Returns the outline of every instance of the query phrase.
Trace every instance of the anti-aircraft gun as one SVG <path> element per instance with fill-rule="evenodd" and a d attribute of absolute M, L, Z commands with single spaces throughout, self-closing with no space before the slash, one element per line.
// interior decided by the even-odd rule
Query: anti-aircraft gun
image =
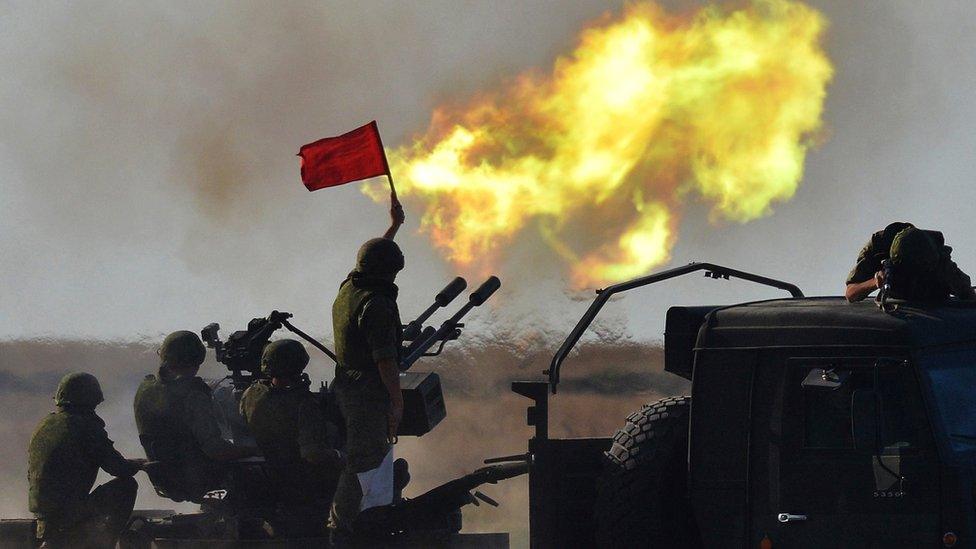
<path fill-rule="evenodd" d="M 408 344 L 401 351 L 401 386 L 404 397 L 404 416 L 397 435 L 420 436 L 431 430 L 447 416 L 439 377 L 435 372 L 416 372 L 408 371 L 420 358 L 440 355 L 447 343 L 459 338 L 465 325 L 461 321 L 470 311 L 486 302 L 501 286 L 500 280 L 492 275 L 469 296 L 468 302 L 437 328 L 423 325 L 436 311 L 449 305 L 468 287 L 465 278 L 457 277 L 435 296 L 434 303 L 415 319 L 403 327 L 403 341 Z M 277 330 L 285 328 L 320 350 L 336 363 L 337 358 L 333 351 L 288 321 L 293 315 L 287 312 L 274 311 L 266 317 L 252 319 L 245 330 L 235 331 L 223 342 L 219 336 L 220 324 L 212 323 L 201 329 L 201 337 L 208 347 L 214 349 L 216 360 L 227 367 L 233 392 L 228 394 L 218 388 L 215 399 L 225 407 L 231 405 L 230 413 L 225 415 L 232 421 L 236 415 L 236 403 L 241 393 L 255 381 L 263 377 L 260 368 L 260 360 L 263 350 Z M 320 391 L 327 411 L 334 412 L 330 393 L 324 386 Z M 232 424 L 231 433 L 239 434 L 239 423 L 235 429 Z M 302 375 L 307 385 L 311 383 L 306 373 Z"/>
<path fill-rule="evenodd" d="M 478 547 L 507 547 L 507 534 L 461 534 L 461 506 L 483 502 L 497 506 L 493 499 L 476 490 L 481 484 L 493 483 L 527 473 L 528 463 L 491 464 L 470 474 L 448 482 L 412 499 L 400 498 L 408 473 L 395 480 L 397 494 L 393 505 L 370 509 L 361 516 L 367 530 L 377 535 L 376 546 L 452 547 L 459 543 L 476 543 Z M 281 520 L 280 507 L 268 500 L 275 491 L 266 488 L 270 480 L 263 468 L 263 459 L 238 462 L 229 475 L 227 489 L 208 496 L 201 507 L 203 512 L 192 515 L 171 515 L 160 518 L 136 517 L 127 535 L 130 540 L 153 540 L 164 537 L 177 540 L 205 538 L 214 540 L 271 538 L 273 544 L 282 537 L 275 521 Z M 404 413 L 398 436 L 421 436 L 432 430 L 447 414 L 439 377 L 435 372 L 416 372 L 411 368 L 420 358 L 439 355 L 448 342 L 458 339 L 464 327 L 462 320 L 467 314 L 487 301 L 500 287 L 499 278 L 492 276 L 471 294 L 466 303 L 438 327 L 424 325 L 437 311 L 450 305 L 468 286 L 459 276 L 437 294 L 432 305 L 403 328 L 405 345 L 401 354 L 401 386 L 404 398 Z M 290 312 L 273 311 L 268 317 L 251 319 L 245 330 L 235 331 L 225 340 L 220 340 L 218 323 L 210 324 L 201 330 L 202 339 L 214 350 L 216 359 L 227 368 L 229 384 L 218 382 L 214 392 L 215 403 L 225 419 L 227 437 L 243 442 L 250 436 L 238 410 L 239 396 L 252 383 L 261 378 L 260 359 L 264 348 L 280 328 L 287 329 L 336 361 L 336 355 L 324 345 L 293 325 Z M 336 427 L 335 448 L 344 447 L 341 416 L 329 388 L 323 385 L 315 394 L 319 395 L 328 421 Z M 395 470 L 406 472 L 406 461 L 398 460 Z M 292 539 L 286 530 L 285 539 Z M 178 543 L 166 546 L 182 547 Z"/>

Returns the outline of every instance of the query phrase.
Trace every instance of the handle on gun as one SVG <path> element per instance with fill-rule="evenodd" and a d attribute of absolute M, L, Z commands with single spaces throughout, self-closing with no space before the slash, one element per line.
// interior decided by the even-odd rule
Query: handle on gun
<path fill-rule="evenodd" d="M 495 276 L 491 276 L 469 296 L 469 301 L 456 312 L 452 317 L 447 320 L 431 335 L 425 338 L 421 338 L 422 343 L 416 343 L 411 346 L 412 351 L 401 361 L 401 370 L 406 370 L 435 344 L 454 332 L 457 328 L 459 321 L 472 309 L 483 304 L 501 285 L 500 280 Z"/>
<path fill-rule="evenodd" d="M 466 280 L 461 277 L 457 277 L 445 287 L 435 297 L 434 303 L 429 307 L 419 316 L 408 324 L 404 330 L 403 337 L 406 340 L 411 340 L 415 341 L 420 338 L 423 324 L 438 308 L 444 307 L 451 303 L 467 286 Z"/>
<path fill-rule="evenodd" d="M 335 353 L 313 338 L 301 330 L 295 327 L 286 319 L 281 319 L 280 321 L 283 326 L 317 348 L 324 353 L 331 359 L 338 364 L 338 359 Z"/>

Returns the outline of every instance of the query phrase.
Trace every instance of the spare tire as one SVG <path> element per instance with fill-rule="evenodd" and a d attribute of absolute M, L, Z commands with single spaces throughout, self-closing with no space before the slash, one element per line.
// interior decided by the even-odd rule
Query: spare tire
<path fill-rule="evenodd" d="M 598 483 L 597 497 L 594 507 L 597 544 L 601 547 L 701 547 L 700 537 L 687 496 L 687 461 L 690 396 L 666 398 L 645 406 L 627 417 L 625 426 L 616 433 L 610 450 L 605 453 L 607 463 Z"/>

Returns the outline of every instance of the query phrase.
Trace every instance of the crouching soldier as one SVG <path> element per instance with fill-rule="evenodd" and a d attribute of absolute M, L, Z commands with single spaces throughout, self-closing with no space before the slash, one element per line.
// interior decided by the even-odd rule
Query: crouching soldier
<path fill-rule="evenodd" d="M 285 339 L 275 341 L 266 346 L 262 355 L 261 371 L 268 378 L 254 383 L 242 395 L 240 409 L 251 433 L 263 453 L 278 505 L 278 518 L 273 524 L 276 536 L 299 537 L 316 537 L 324 534 L 327 512 L 341 469 L 341 457 L 334 448 L 335 429 L 326 420 L 321 403 L 310 391 L 302 373 L 309 361 L 309 355 L 298 341 Z"/>
<path fill-rule="evenodd" d="M 212 390 L 197 374 L 206 356 L 205 346 L 195 332 L 177 331 L 166 337 L 159 351 L 160 365 L 157 375 L 148 375 L 139 387 L 134 400 L 135 418 L 140 440 L 149 459 L 159 463 L 150 472 L 150 477 L 156 489 L 175 501 L 200 501 L 206 492 L 220 488 L 226 462 L 255 455 L 253 448 L 236 445 L 222 438 L 212 400 Z"/>
<path fill-rule="evenodd" d="M 944 301 L 952 294 L 963 300 L 976 300 L 976 293 L 971 286 L 970 277 L 959 268 L 951 258 L 952 247 L 946 246 L 942 232 L 919 229 L 909 223 L 891 223 L 882 230 L 874 233 L 860 252 L 856 262 L 847 279 L 845 295 L 850 302 L 862 300 L 875 290 L 888 286 L 891 293 L 886 297 L 914 301 Z"/>
<path fill-rule="evenodd" d="M 105 424 L 95 412 L 96 406 L 104 400 L 97 378 L 88 373 L 71 373 L 61 380 L 55 398 L 56 410 L 43 419 L 33 434 L 29 444 L 29 508 L 37 517 L 37 537 L 45 542 L 41 547 L 113 547 L 131 514 L 137 493 L 137 483 L 132 477 L 141 468 L 142 460 L 126 460 L 114 447 L 105 430 Z M 116 478 L 91 491 L 100 468 Z"/>

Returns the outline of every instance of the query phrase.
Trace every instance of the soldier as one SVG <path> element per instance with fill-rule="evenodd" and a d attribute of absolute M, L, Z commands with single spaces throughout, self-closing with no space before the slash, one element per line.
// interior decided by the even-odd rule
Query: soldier
<path fill-rule="evenodd" d="M 386 238 L 368 240 L 359 250 L 356 268 L 342 284 L 333 306 L 334 337 L 338 359 L 333 387 L 346 425 L 347 437 L 346 447 L 347 463 L 340 478 L 330 516 L 330 526 L 333 538 L 339 542 L 352 536 L 354 521 L 361 510 L 391 503 L 393 496 L 392 446 L 402 414 L 403 406 L 398 367 L 401 344 L 401 323 L 396 301 L 398 290 L 394 282 L 396 275 L 404 266 L 403 254 L 393 240 Z"/>
<path fill-rule="evenodd" d="M 946 246 L 942 232 L 918 229 L 909 223 L 892 223 L 882 230 L 875 233 L 861 251 L 854 267 L 848 276 L 845 297 L 851 302 L 862 300 L 885 283 L 885 272 L 881 263 L 886 260 L 890 261 L 890 284 L 892 298 L 920 301 L 938 301 L 947 299 L 951 294 L 965 300 L 976 299 L 969 277 L 951 259 L 952 248 Z"/>
<path fill-rule="evenodd" d="M 336 434 L 331 433 L 320 402 L 309 390 L 302 373 L 309 361 L 309 355 L 298 341 L 285 339 L 272 342 L 264 348 L 261 363 L 262 372 L 269 378 L 252 384 L 244 393 L 240 403 L 240 411 L 265 458 L 279 504 L 281 518 L 275 526 L 276 534 L 292 537 L 319 537 L 324 529 L 326 516 L 341 468 L 341 457 L 330 441 Z"/>
<path fill-rule="evenodd" d="M 99 383 L 95 377 L 86 373 L 73 373 L 65 376 L 59 384 L 55 398 L 56 410 L 43 419 L 33 434 L 29 444 L 29 508 L 37 517 L 37 537 L 45 542 L 41 547 L 112 547 L 128 520 L 133 508 L 137 491 L 137 483 L 132 477 L 141 468 L 142 460 L 127 460 L 117 451 L 107 435 L 104 422 L 95 412 L 96 406 L 104 400 Z M 116 477 L 92 491 L 99 468 Z"/>
<path fill-rule="evenodd" d="M 255 455 L 255 449 L 236 445 L 222 438 L 213 406 L 211 389 L 197 374 L 206 354 L 203 344 L 195 333 L 187 331 L 176 331 L 166 337 L 159 351 L 161 365 L 157 375 L 148 375 L 139 387 L 134 400 L 134 410 L 139 437 L 149 459 L 161 463 L 149 473 L 154 486 L 175 501 L 199 501 L 206 492 L 220 487 L 225 462 Z"/>

